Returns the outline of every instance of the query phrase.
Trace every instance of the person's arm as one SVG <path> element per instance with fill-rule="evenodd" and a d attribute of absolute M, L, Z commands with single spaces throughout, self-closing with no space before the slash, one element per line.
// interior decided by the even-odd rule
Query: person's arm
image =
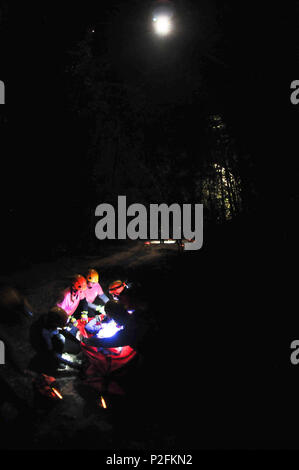
<path fill-rule="evenodd" d="M 106 296 L 103 290 L 103 289 L 99 283 L 99 288 L 97 298 L 103 301 L 105 305 L 110 299 Z"/>
<path fill-rule="evenodd" d="M 88 313 L 88 309 L 89 305 L 86 298 L 80 300 L 79 304 L 76 310 L 73 315 L 76 319 L 79 319 L 82 313 Z"/>
<path fill-rule="evenodd" d="M 100 291 L 96 298 L 100 300 L 105 304 L 110 300 L 104 293 L 101 287 L 100 290 Z M 88 307 L 94 310 L 100 311 L 101 308 L 103 308 L 103 306 L 95 303 L 93 302 L 88 302 Z"/>
<path fill-rule="evenodd" d="M 88 334 L 92 334 L 94 335 L 98 333 L 101 328 L 101 323 L 100 325 L 99 320 L 97 316 L 96 316 L 91 320 L 89 321 L 85 327 L 85 329 Z"/>
<path fill-rule="evenodd" d="M 100 306 L 96 304 L 91 302 L 87 302 L 88 308 L 95 310 L 98 310 L 96 309 Z"/>
<path fill-rule="evenodd" d="M 105 304 L 109 301 L 109 299 L 104 293 L 98 296 Z"/>
<path fill-rule="evenodd" d="M 79 330 L 78 329 L 76 325 L 71 321 L 70 321 L 68 325 L 62 330 L 62 333 L 65 337 L 70 336 L 73 338 L 77 338 L 77 334 Z"/>
<path fill-rule="evenodd" d="M 56 358 L 60 360 L 59 361 L 73 368 L 78 369 L 79 367 L 79 365 L 74 363 L 74 362 L 66 357 L 65 354 L 61 354 L 56 352 L 54 353 Z"/>

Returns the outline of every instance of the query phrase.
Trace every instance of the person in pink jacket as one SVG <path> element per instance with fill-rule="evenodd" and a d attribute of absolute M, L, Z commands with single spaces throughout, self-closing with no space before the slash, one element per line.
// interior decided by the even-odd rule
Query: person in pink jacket
<path fill-rule="evenodd" d="M 63 293 L 61 298 L 56 305 L 61 308 L 70 316 L 74 314 L 77 309 L 79 305 L 81 300 L 85 299 L 85 292 L 87 288 L 87 283 L 85 278 L 81 274 L 75 275 L 70 287 L 66 289 Z"/>
<path fill-rule="evenodd" d="M 103 303 L 106 304 L 110 299 L 105 295 L 103 290 L 99 282 L 99 276 L 98 272 L 94 269 L 89 269 L 86 276 L 87 283 L 87 287 L 84 293 L 84 299 L 82 302 L 82 306 L 83 310 L 87 310 L 91 315 L 98 311 L 101 311 Z M 100 303 L 95 303 L 96 299 L 100 301 Z"/>

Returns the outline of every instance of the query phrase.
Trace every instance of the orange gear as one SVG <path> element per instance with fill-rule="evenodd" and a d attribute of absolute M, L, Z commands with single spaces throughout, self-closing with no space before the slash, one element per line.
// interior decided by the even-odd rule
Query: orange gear
<path fill-rule="evenodd" d="M 95 283 L 98 283 L 99 279 L 99 275 L 97 271 L 94 269 L 89 269 L 86 277 L 87 281 Z"/>
<path fill-rule="evenodd" d="M 77 274 L 74 278 L 72 284 L 72 286 L 73 290 L 78 291 L 82 291 L 87 289 L 87 284 L 86 280 L 83 275 Z"/>

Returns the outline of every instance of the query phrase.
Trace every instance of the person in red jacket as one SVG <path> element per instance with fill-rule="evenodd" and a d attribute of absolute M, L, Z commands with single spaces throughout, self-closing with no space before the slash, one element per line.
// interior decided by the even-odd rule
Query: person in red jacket
<path fill-rule="evenodd" d="M 126 284 L 127 283 L 120 280 L 117 280 L 110 283 L 109 288 L 109 294 L 112 296 L 113 300 L 119 300 L 119 298 L 120 294 L 125 290 L 123 289 L 130 287 Z"/>
<path fill-rule="evenodd" d="M 135 288 L 131 289 L 133 284 L 119 280 L 117 280 L 110 283 L 109 288 L 109 293 L 114 301 L 122 303 L 127 310 L 129 314 L 133 313 L 135 309 L 134 290 Z M 133 295 L 131 294 L 133 289 Z"/>

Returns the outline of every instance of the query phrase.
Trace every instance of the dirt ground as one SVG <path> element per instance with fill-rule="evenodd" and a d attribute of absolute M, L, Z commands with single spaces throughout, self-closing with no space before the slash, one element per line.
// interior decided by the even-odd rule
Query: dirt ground
<path fill-rule="evenodd" d="M 84 385 L 79 374 L 68 368 L 57 376 L 57 383 L 64 398 L 48 405 L 36 401 L 31 379 L 17 374 L 6 364 L 1 372 L 12 388 L 30 407 L 30 416 L 20 416 L 13 407 L 7 404 L 2 411 L 4 415 L 6 438 L 3 448 L 36 448 L 40 449 L 83 448 L 113 449 L 118 448 L 146 449 L 153 447 L 167 448 L 174 445 L 175 436 L 161 430 L 161 419 L 155 419 L 154 405 L 155 397 L 149 395 L 152 387 L 147 385 L 147 381 L 152 382 L 152 377 L 145 377 L 149 370 L 147 367 L 136 372 L 139 377 L 143 374 L 143 378 L 138 381 L 135 376 L 131 385 L 130 392 L 120 397 L 115 396 L 107 397 L 107 410 L 100 407 L 100 396 L 92 389 Z M 64 256 L 52 262 L 37 264 L 4 277 L 0 278 L 0 283 L 17 287 L 28 299 L 36 319 L 54 305 L 60 289 L 66 286 L 70 277 L 75 273 L 84 273 L 90 266 L 99 270 L 101 286 L 106 290 L 109 283 L 115 279 L 124 278 L 139 282 L 148 277 L 148 270 L 152 276 L 163 267 L 166 272 L 169 258 L 178 256 L 177 247 L 145 247 L 142 241 L 128 245 L 106 247 L 105 256 L 71 257 Z M 28 340 L 29 324 L 28 328 L 24 328 L 21 336 L 19 331 L 14 337 L 17 352 L 26 368 L 34 354 Z M 18 439 L 18 429 L 24 429 L 25 425 L 26 435 Z M 143 388 L 141 397 L 137 391 L 139 387 Z M 151 400 L 153 406 L 147 406 L 146 400 Z"/>
<path fill-rule="evenodd" d="M 295 405 L 298 393 L 297 368 L 291 365 L 289 358 L 289 344 L 298 330 L 296 313 L 291 311 L 286 318 L 285 296 L 279 306 L 279 289 L 273 299 L 280 312 L 278 317 L 270 307 L 271 293 L 265 286 L 265 260 L 264 248 L 259 239 L 253 244 L 251 235 L 248 244 L 242 233 L 233 237 L 230 232 L 197 252 L 179 252 L 175 246 L 145 247 L 141 242 L 118 245 L 109 244 L 99 255 L 77 257 L 65 256 L 47 263 L 34 264 L 0 279 L 1 283 L 15 286 L 28 298 L 36 319 L 52 305 L 60 289 L 66 286 L 71 276 L 77 272 L 85 272 L 88 267 L 98 268 L 101 283 L 106 293 L 108 284 L 115 279 L 127 279 L 138 284 L 148 303 L 149 323 L 152 334 L 140 353 L 143 361 L 127 381 L 127 393 L 123 396 L 107 396 L 107 410 L 100 407 L 99 394 L 84 385 L 80 376 L 67 371 L 56 379 L 64 397 L 48 408 L 35 401 L 31 380 L 18 376 L 5 365 L 5 377 L 12 389 L 30 405 L 29 415 L 19 416 L 11 409 L 2 410 L 4 415 L 0 424 L 3 448 L 30 449 L 134 449 L 138 450 L 167 449 L 247 449 L 298 448 L 298 434 L 295 430 L 297 411 Z M 33 354 L 27 337 L 28 331 L 25 327 L 15 335 L 16 349 L 27 366 Z"/>

